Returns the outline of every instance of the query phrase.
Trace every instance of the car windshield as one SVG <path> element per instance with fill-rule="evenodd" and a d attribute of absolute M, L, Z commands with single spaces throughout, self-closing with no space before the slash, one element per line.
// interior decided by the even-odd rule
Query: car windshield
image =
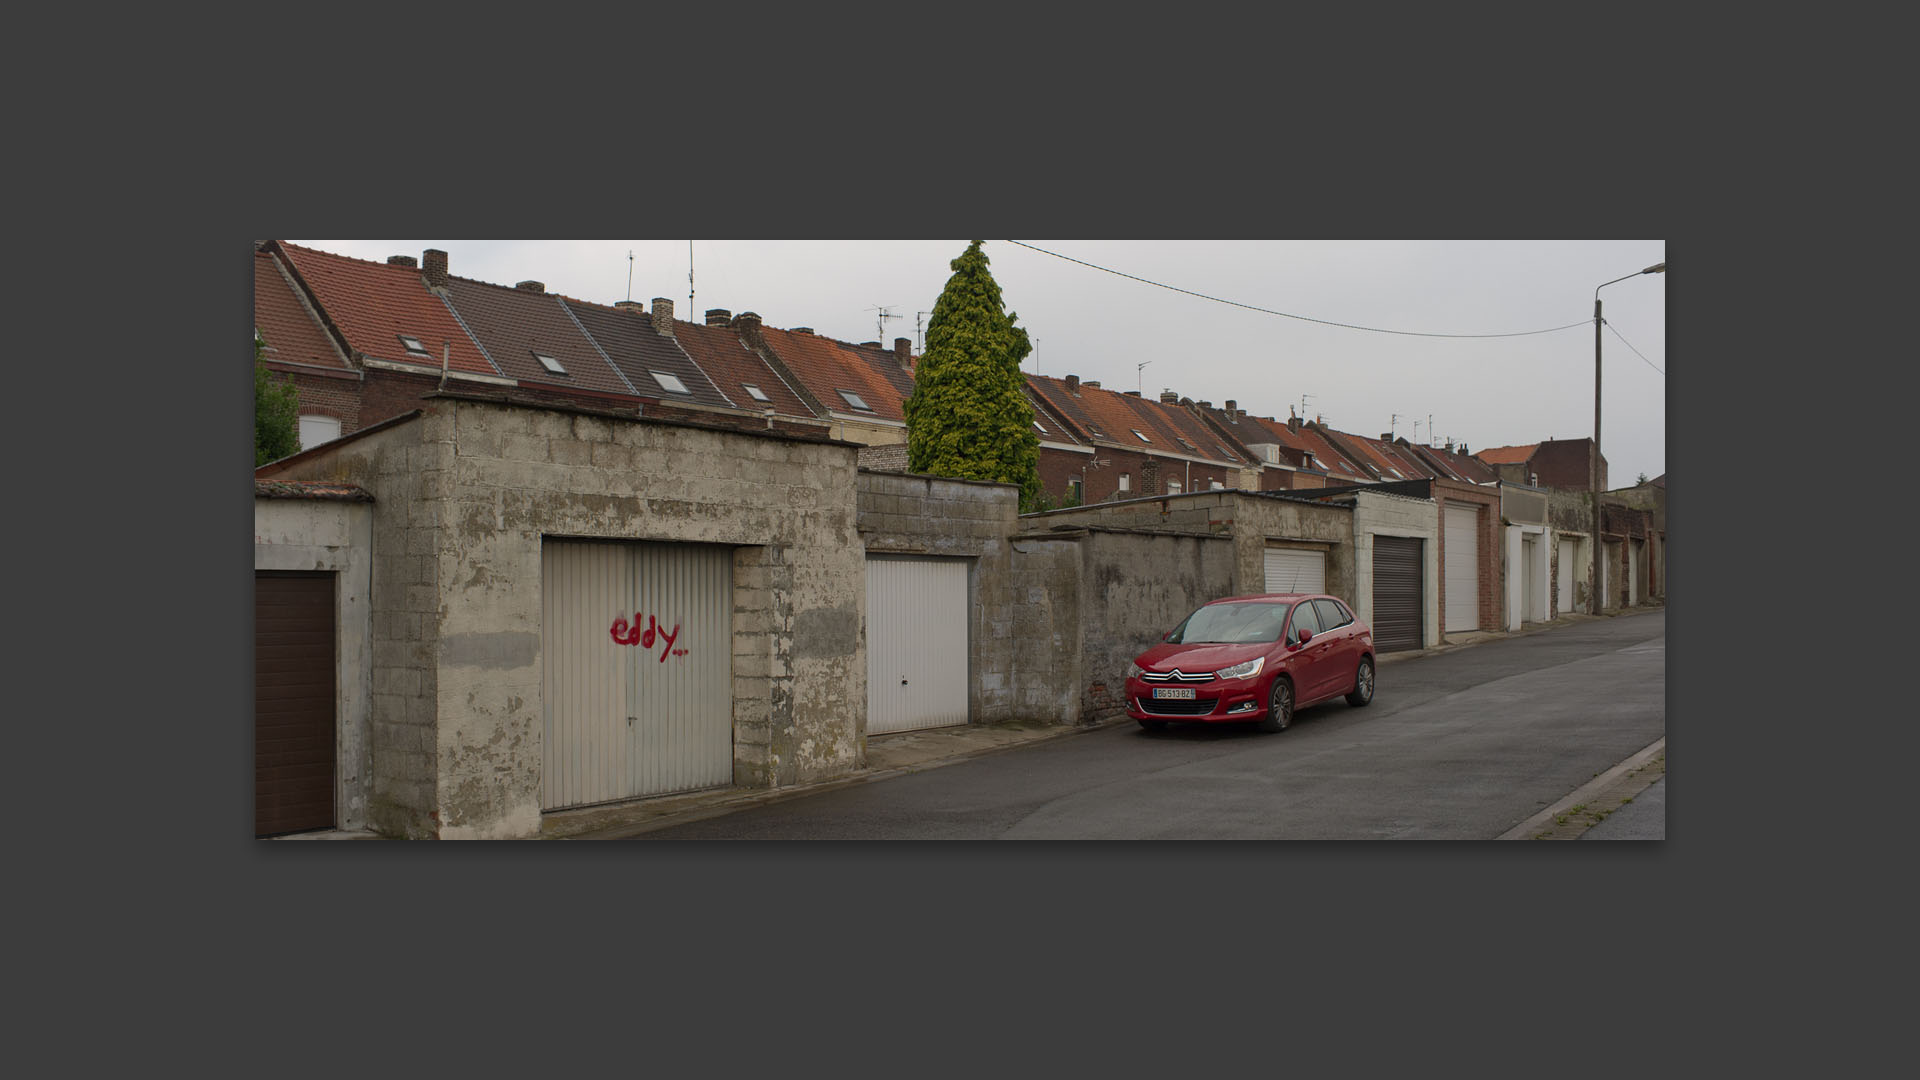
<path fill-rule="evenodd" d="M 1167 639 L 1169 643 L 1251 643 L 1275 641 L 1279 639 L 1290 607 L 1289 603 L 1236 603 L 1203 606 L 1191 614 Z"/>

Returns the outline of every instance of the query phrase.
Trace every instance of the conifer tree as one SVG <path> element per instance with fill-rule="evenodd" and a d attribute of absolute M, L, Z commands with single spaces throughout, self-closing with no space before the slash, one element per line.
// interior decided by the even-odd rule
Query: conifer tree
<path fill-rule="evenodd" d="M 927 329 L 926 346 L 916 370 L 914 391 L 903 405 L 908 429 L 909 468 L 912 472 L 966 479 L 997 481 L 1020 485 L 1022 511 L 1032 508 L 1039 494 L 1037 438 L 1020 364 L 1032 349 L 1027 331 L 1015 325 L 1018 315 L 1007 311 L 978 239 L 950 264 L 952 274 L 932 310 Z"/>

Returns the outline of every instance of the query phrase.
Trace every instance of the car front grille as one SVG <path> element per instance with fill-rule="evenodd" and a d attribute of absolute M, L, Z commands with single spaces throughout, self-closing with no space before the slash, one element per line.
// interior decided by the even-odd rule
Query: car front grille
<path fill-rule="evenodd" d="M 1177 668 L 1167 673 L 1144 672 L 1139 677 L 1144 681 L 1155 683 L 1200 683 L 1213 681 L 1217 676 L 1211 672 L 1184 673 Z"/>
<path fill-rule="evenodd" d="M 1217 703 L 1217 699 L 1177 700 L 1155 700 L 1144 697 L 1136 697 L 1136 703 L 1140 712 L 1154 715 L 1175 716 L 1197 716 L 1212 713 Z"/>

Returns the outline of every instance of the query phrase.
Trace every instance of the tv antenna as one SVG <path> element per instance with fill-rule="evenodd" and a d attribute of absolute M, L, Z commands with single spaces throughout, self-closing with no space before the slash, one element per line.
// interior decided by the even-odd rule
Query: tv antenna
<path fill-rule="evenodd" d="M 868 308 L 867 310 L 877 311 L 879 313 L 876 319 L 877 333 L 883 345 L 885 338 L 884 320 L 904 318 L 902 316 L 891 314 L 887 309 L 893 305 L 882 305 Z"/>
<path fill-rule="evenodd" d="M 1397 425 L 1398 413 L 1390 415 L 1390 423 L 1389 442 L 1393 441 L 1394 433 L 1397 429 Z"/>
<path fill-rule="evenodd" d="M 1150 360 L 1136 364 L 1137 385 L 1136 388 L 1138 392 L 1143 390 L 1142 374 L 1144 367 L 1154 362 Z"/>
<path fill-rule="evenodd" d="M 916 339 L 918 343 L 918 351 L 924 353 L 925 349 L 924 342 L 924 338 L 921 332 L 922 320 L 922 316 L 930 315 L 931 312 L 924 311 L 920 312 L 916 312 Z"/>
<path fill-rule="evenodd" d="M 693 241 L 689 239 L 689 305 L 688 318 L 691 322 L 696 319 L 697 312 L 695 307 Z"/>
<path fill-rule="evenodd" d="M 634 255 L 630 248 L 629 255 L 629 277 L 626 298 L 630 303 L 631 300 L 631 289 Z"/>

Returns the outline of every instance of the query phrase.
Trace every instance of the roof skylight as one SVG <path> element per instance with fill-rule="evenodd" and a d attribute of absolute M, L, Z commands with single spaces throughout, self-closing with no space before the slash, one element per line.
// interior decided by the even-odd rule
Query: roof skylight
<path fill-rule="evenodd" d="M 1151 443 L 1151 439 L 1147 436 L 1137 429 L 1130 429 L 1135 436 L 1145 443 Z"/>
<path fill-rule="evenodd" d="M 558 374 L 566 374 L 564 367 L 554 357 L 535 351 L 533 355 L 547 371 Z"/>
<path fill-rule="evenodd" d="M 742 384 L 747 393 L 755 400 L 762 402 L 770 402 L 770 397 L 757 386 L 752 384 Z"/>
<path fill-rule="evenodd" d="M 663 389 L 676 394 L 691 394 L 691 392 L 679 378 L 669 373 L 658 371 L 651 371 L 650 373 Z"/>
<path fill-rule="evenodd" d="M 874 411 L 857 394 L 849 390 L 841 389 L 837 391 L 854 409 L 865 411 Z"/>
<path fill-rule="evenodd" d="M 430 358 L 431 354 L 426 349 L 419 338 L 403 334 L 397 336 L 409 355 Z"/>

